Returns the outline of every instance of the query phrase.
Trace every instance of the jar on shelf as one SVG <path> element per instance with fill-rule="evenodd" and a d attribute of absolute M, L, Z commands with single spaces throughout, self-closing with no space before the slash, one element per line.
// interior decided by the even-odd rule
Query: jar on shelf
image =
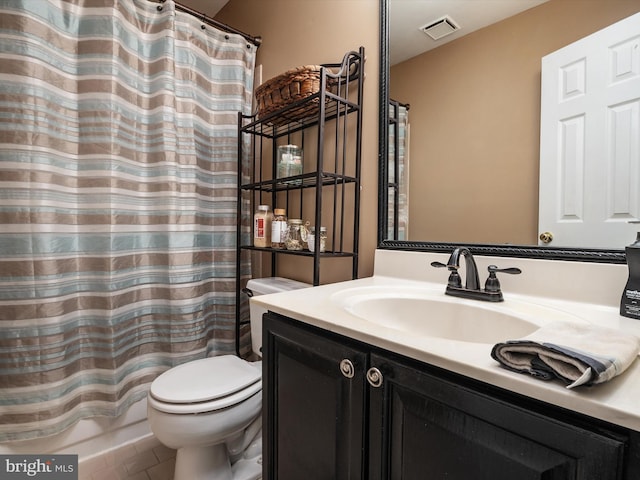
<path fill-rule="evenodd" d="M 287 236 L 287 224 L 286 209 L 276 208 L 274 211 L 274 215 L 271 227 L 271 247 L 277 249 L 285 249 L 286 247 L 285 243 Z"/>
<path fill-rule="evenodd" d="M 278 146 L 277 155 L 277 178 L 284 178 L 292 176 L 301 175 L 303 172 L 303 152 L 301 148 L 295 145 L 283 145 Z"/>
<path fill-rule="evenodd" d="M 307 237 L 308 248 L 311 252 L 315 252 L 315 236 L 316 230 L 313 226 L 309 228 L 308 239 Z M 320 237 L 320 241 L 319 250 L 322 253 L 326 251 L 326 246 L 327 232 L 326 227 L 320 227 L 319 233 Z"/>
<path fill-rule="evenodd" d="M 271 246 L 271 230 L 272 216 L 270 212 L 270 207 L 267 205 L 259 205 L 254 215 L 254 221 L 253 244 L 256 247 L 265 248 Z"/>
<path fill-rule="evenodd" d="M 287 233 L 286 237 L 285 244 L 287 250 L 302 250 L 304 246 L 303 241 L 302 229 L 304 228 L 302 219 L 289 219 L 287 223 Z"/>

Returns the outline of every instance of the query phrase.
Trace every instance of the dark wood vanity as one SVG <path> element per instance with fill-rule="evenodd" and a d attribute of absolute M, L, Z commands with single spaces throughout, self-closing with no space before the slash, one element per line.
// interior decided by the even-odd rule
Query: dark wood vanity
<path fill-rule="evenodd" d="M 640 433 L 504 390 L 269 311 L 264 318 L 263 334 L 264 430 L 264 478 L 271 480 L 436 479 L 459 480 L 640 480 Z"/>

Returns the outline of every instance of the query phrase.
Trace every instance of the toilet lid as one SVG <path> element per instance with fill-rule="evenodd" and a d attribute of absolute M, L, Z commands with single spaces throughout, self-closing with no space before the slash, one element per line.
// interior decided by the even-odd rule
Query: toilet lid
<path fill-rule="evenodd" d="M 230 395 L 246 388 L 261 380 L 261 371 L 250 363 L 232 355 L 226 355 L 191 361 L 170 369 L 159 376 L 151 383 L 150 392 L 154 398 L 163 402 L 179 404 L 211 401 Z"/>

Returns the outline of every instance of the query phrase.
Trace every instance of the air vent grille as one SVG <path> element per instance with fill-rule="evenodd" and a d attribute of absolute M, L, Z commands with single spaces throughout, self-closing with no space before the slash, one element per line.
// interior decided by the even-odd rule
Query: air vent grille
<path fill-rule="evenodd" d="M 446 36 L 451 34 L 460 29 L 460 26 L 450 17 L 447 15 L 435 21 L 428 23 L 419 29 L 429 36 L 434 40 L 438 40 Z"/>

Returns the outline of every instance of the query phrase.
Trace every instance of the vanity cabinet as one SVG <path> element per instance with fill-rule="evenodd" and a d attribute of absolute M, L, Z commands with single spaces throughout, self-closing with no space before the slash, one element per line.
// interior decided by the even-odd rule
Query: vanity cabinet
<path fill-rule="evenodd" d="M 511 393 L 270 312 L 264 316 L 263 349 L 264 478 L 272 480 L 353 479 L 380 480 L 440 479 L 457 480 L 638 480 L 639 474 L 638 434 Z"/>
<path fill-rule="evenodd" d="M 364 374 L 367 363 L 367 355 L 364 350 L 333 338 L 321 336 L 286 319 L 267 313 L 264 317 L 263 331 L 267 336 L 263 338 L 263 471 L 265 479 L 294 480 L 341 480 L 366 478 L 365 460 L 366 392 L 367 387 Z M 350 367 L 342 361 L 349 358 Z"/>
<path fill-rule="evenodd" d="M 370 388 L 370 430 L 383 433 L 371 437 L 369 442 L 371 479 L 415 479 L 424 478 L 445 479 L 496 480 L 500 479 L 609 480 L 620 479 L 620 468 L 623 462 L 625 443 L 623 438 L 610 437 L 543 415 L 531 412 L 504 400 L 498 399 L 399 361 L 390 360 L 387 356 L 375 353 L 370 355 L 370 363 L 381 371 L 383 380 L 380 388 Z"/>

